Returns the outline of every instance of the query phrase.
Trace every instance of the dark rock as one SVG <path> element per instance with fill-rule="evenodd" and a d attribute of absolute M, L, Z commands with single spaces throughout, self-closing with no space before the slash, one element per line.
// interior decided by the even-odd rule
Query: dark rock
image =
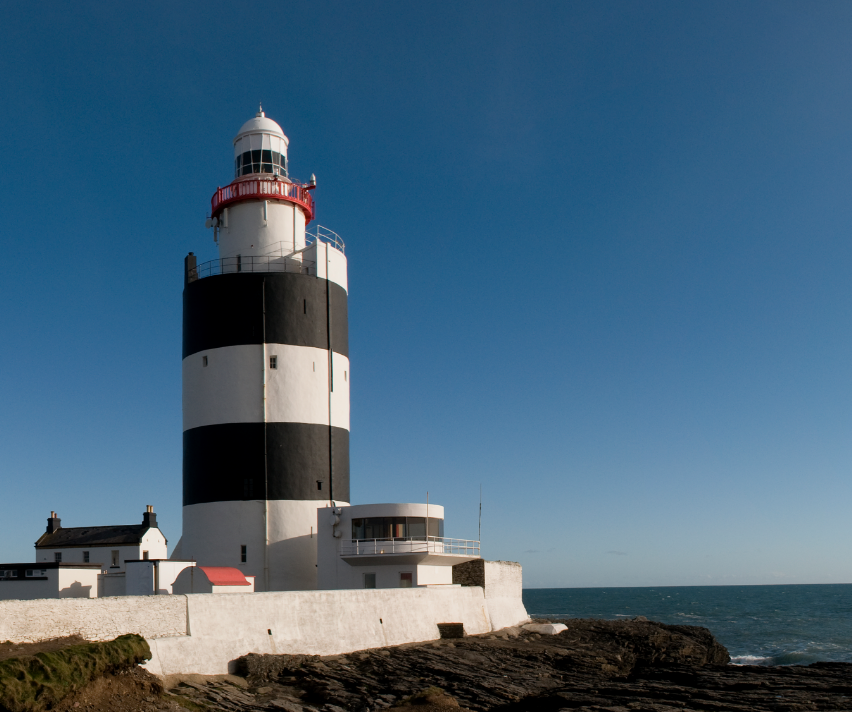
<path fill-rule="evenodd" d="M 444 691 L 446 698 L 466 709 L 501 712 L 555 712 L 559 710 L 610 710 L 614 712 L 664 712 L 672 710 L 747 711 L 852 710 L 852 664 L 821 663 L 806 667 L 744 667 L 728 665 L 728 653 L 705 628 L 666 625 L 639 619 L 627 621 L 563 620 L 569 628 L 558 635 L 539 636 L 521 630 L 512 636 L 471 636 L 448 643 L 424 643 L 330 657 L 251 655 L 239 659 L 240 668 L 252 684 L 267 687 L 307 709 L 356 712 L 383 709 L 402 704 L 413 709 L 416 696 L 431 687 Z M 277 709 L 256 698 L 218 686 L 203 695 L 205 704 L 222 704 L 212 709 Z M 437 706 L 438 696 L 429 699 L 426 711 Z"/>

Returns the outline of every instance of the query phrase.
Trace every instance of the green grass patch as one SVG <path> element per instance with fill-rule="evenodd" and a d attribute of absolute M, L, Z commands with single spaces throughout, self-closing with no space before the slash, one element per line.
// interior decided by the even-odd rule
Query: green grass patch
<path fill-rule="evenodd" d="M 105 643 L 89 643 L 71 646 L 58 651 L 37 653 L 33 656 L 21 656 L 0 662 L 0 708 L 13 712 L 41 712 L 55 705 L 70 693 L 80 689 L 99 676 L 134 666 L 151 657 L 150 647 L 140 635 L 128 634 Z"/>

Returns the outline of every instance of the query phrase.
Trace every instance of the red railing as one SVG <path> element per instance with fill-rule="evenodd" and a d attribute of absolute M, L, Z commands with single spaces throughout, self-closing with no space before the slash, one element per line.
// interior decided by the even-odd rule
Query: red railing
<path fill-rule="evenodd" d="M 211 217 L 217 217 L 218 212 L 230 204 L 247 200 L 279 200 L 291 202 L 304 208 L 306 215 L 306 225 L 314 218 L 314 201 L 312 196 L 306 188 L 300 185 L 279 180 L 265 179 L 255 179 L 251 180 L 236 181 L 223 188 L 218 188 L 211 199 Z"/>

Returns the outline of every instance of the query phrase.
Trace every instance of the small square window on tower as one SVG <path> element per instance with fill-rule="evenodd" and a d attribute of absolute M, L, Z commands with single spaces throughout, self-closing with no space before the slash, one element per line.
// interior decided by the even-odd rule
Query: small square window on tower
<path fill-rule="evenodd" d="M 203 357 L 202 355 L 202 363 L 203 367 L 207 367 L 208 365 L 208 358 L 205 354 Z"/>
<path fill-rule="evenodd" d="M 241 545 L 241 560 L 240 558 L 241 563 L 246 563 L 247 561 L 247 546 L 245 545 Z"/>
<path fill-rule="evenodd" d="M 273 355 L 274 356 L 270 356 L 270 369 L 277 369 L 277 356 Z"/>
<path fill-rule="evenodd" d="M 58 562 L 62 562 L 62 553 L 60 552 L 55 552 L 54 555 L 54 561 L 58 563 Z"/>
<path fill-rule="evenodd" d="M 376 573 L 364 573 L 364 589 L 376 589 Z"/>
<path fill-rule="evenodd" d="M 316 482 L 317 486 L 317 490 L 320 491 L 322 490 L 322 481 L 318 481 Z"/>
<path fill-rule="evenodd" d="M 413 572 L 400 572 L 400 588 L 411 588 L 413 585 Z"/>

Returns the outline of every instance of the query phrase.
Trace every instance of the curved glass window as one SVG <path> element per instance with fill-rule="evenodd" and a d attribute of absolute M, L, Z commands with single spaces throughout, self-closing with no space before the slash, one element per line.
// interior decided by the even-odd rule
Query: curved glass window
<path fill-rule="evenodd" d="M 235 177 L 259 173 L 287 176 L 287 163 L 285 154 L 266 149 L 255 149 L 238 155 L 235 159 Z"/>
<path fill-rule="evenodd" d="M 396 539 L 425 540 L 427 535 L 427 523 L 425 517 L 371 517 L 371 518 L 352 519 L 352 540 L 377 539 Z M 444 534 L 444 519 L 429 517 L 428 522 L 428 536 L 442 538 Z"/>

